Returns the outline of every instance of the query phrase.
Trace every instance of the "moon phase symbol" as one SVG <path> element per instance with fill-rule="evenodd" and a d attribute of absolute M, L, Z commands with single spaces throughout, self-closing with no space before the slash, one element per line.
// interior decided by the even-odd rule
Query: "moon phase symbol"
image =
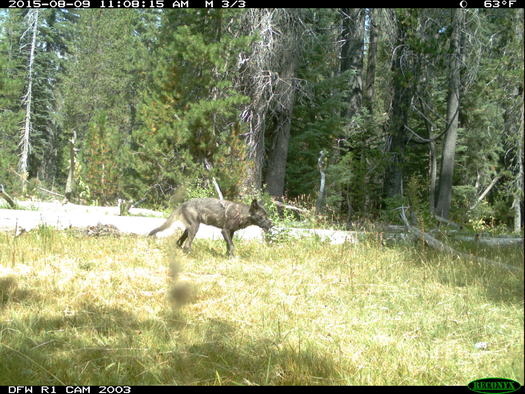
<path fill-rule="evenodd" d="M 459 2 L 459 4 L 461 8 L 466 8 L 468 4 L 467 1 L 463 0 Z"/>

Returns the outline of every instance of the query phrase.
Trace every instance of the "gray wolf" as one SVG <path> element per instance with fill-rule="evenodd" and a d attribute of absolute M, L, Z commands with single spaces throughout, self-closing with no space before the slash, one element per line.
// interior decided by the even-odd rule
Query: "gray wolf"
<path fill-rule="evenodd" d="M 254 199 L 250 206 L 225 200 L 221 200 L 212 198 L 196 198 L 187 201 L 177 208 L 161 226 L 151 231 L 148 235 L 151 236 L 170 227 L 174 221 L 179 220 L 183 222 L 185 229 L 182 235 L 177 242 L 177 246 L 182 247 L 187 251 L 191 250 L 191 245 L 201 223 L 213 226 L 221 229 L 221 232 L 227 246 L 227 256 L 233 255 L 234 248 L 232 240 L 235 231 L 246 227 L 250 225 L 257 225 L 267 232 L 272 226 L 272 222 L 268 219 L 267 214 L 263 207 Z"/>

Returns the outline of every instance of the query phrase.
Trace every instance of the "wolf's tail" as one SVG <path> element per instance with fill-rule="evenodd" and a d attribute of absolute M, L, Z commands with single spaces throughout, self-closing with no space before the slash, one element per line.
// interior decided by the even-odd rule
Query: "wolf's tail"
<path fill-rule="evenodd" d="M 156 234 L 156 233 L 164 230 L 170 227 L 173 223 L 177 219 L 179 215 L 180 209 L 175 209 L 173 212 L 163 224 L 149 232 L 148 236 L 152 236 Z"/>

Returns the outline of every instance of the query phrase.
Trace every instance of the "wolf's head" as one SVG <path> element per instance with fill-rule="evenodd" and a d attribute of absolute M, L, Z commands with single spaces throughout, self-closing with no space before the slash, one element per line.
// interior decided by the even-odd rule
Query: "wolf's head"
<path fill-rule="evenodd" d="M 251 223 L 262 228 L 263 230 L 268 231 L 273 225 L 271 221 L 267 218 L 267 213 L 263 207 L 258 203 L 256 199 L 254 199 L 251 204 L 249 210 Z"/>

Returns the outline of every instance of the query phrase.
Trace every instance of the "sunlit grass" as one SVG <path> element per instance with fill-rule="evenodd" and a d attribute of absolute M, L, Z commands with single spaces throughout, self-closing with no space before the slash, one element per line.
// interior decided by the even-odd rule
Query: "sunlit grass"
<path fill-rule="evenodd" d="M 281 385 L 286 384 L 413 385 L 463 385 L 482 377 L 505 377 L 523 382 L 524 342 L 523 273 L 516 274 L 441 255 L 417 245 L 383 247 L 376 243 L 336 246 L 311 240 L 287 241 L 273 245 L 236 241 L 237 258 L 226 258 L 224 241 L 195 240 L 192 254 L 186 255 L 173 247 L 173 239 L 156 240 L 140 237 L 94 238 L 43 228 L 15 238 L 10 233 L 0 235 L 0 385 L 72 384 L 77 385 L 118 384 Z M 521 249 L 515 248 L 506 251 L 508 264 L 524 264 Z"/>

